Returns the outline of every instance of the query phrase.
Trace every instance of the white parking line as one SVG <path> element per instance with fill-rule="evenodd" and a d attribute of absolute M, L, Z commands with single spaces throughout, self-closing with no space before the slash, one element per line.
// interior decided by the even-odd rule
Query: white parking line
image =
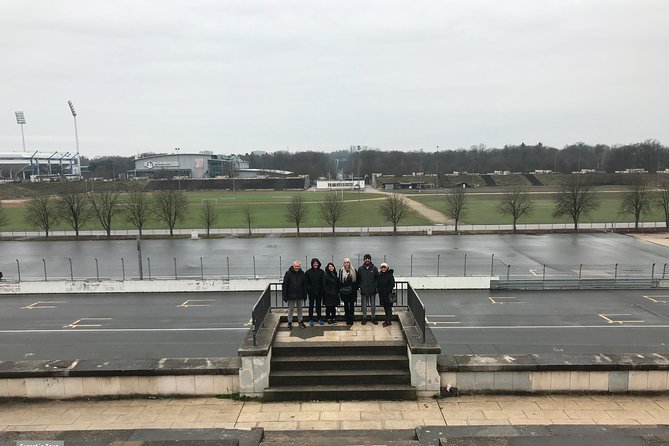
<path fill-rule="evenodd" d="M 83 330 L 61 329 L 28 329 L 6 330 L 0 330 L 0 333 L 6 334 L 19 333 L 52 333 L 56 332 L 71 333 L 111 332 L 165 332 L 204 331 L 248 331 L 248 328 L 216 327 L 210 328 L 111 328 L 105 329 L 95 328 Z"/>

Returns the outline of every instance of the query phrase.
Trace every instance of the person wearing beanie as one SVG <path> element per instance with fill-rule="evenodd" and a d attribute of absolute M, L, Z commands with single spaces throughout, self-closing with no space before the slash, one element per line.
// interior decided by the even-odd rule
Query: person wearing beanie
<path fill-rule="evenodd" d="M 395 287 L 394 272 L 393 270 L 389 268 L 388 264 L 384 262 L 380 266 L 380 270 L 378 278 L 378 291 L 381 305 L 384 307 L 386 319 L 382 326 L 386 327 L 392 324 L 392 308 L 393 304 L 390 298 L 391 293 Z"/>
<path fill-rule="evenodd" d="M 379 271 L 373 263 L 370 254 L 365 254 L 363 264 L 358 269 L 358 278 L 361 297 L 362 319 L 362 325 L 367 324 L 367 310 L 368 306 L 371 307 L 370 315 L 371 321 L 374 325 L 378 324 L 375 317 L 377 282 Z"/>
<path fill-rule="evenodd" d="M 309 302 L 309 312 L 310 326 L 315 326 L 314 313 L 314 306 L 315 308 L 318 325 L 325 325 L 322 316 L 323 281 L 324 272 L 321 268 L 321 263 L 318 258 L 313 258 L 311 261 L 311 268 L 305 272 L 306 286 Z"/>

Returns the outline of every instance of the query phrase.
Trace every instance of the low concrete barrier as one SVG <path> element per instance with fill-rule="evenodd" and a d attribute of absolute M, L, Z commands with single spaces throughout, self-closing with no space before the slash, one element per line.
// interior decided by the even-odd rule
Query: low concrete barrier
<path fill-rule="evenodd" d="M 664 392 L 669 390 L 669 358 L 657 354 L 537 355 L 502 355 L 496 356 L 474 355 L 440 355 L 438 362 L 438 368 L 441 378 L 442 387 L 455 386 L 462 392 L 469 393 L 547 393 L 556 392 L 585 393 Z"/>
<path fill-rule="evenodd" d="M 121 293 L 167 293 L 190 292 L 225 292 L 262 291 L 271 283 L 281 282 L 280 278 L 263 278 L 244 279 L 178 279 L 128 280 L 84 280 L 24 281 L 18 282 L 0 281 L 0 295 L 7 294 L 72 294 Z M 490 289 L 490 281 L 497 277 L 396 277 L 397 281 L 410 281 L 414 289 Z"/>

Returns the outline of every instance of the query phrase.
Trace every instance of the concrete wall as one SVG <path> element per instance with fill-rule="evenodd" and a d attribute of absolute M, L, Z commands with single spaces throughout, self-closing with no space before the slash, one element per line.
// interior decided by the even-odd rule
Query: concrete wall
<path fill-rule="evenodd" d="M 210 396 L 235 393 L 239 392 L 239 379 L 237 375 L 180 375 L 176 376 L 112 376 L 90 377 L 35 377 L 0 379 L 0 398 L 48 398 L 57 399 L 99 396 L 163 395 L 176 395 L 187 396 L 191 395 Z"/>
<path fill-rule="evenodd" d="M 607 371 L 566 371 L 502 371 L 480 372 L 441 372 L 441 387 L 456 386 L 461 392 L 470 393 L 501 393 L 520 392 L 539 393 L 562 392 L 605 392 L 610 393 L 633 392 L 665 392 L 669 390 L 668 370 L 629 370 Z"/>
<path fill-rule="evenodd" d="M 30 281 L 14 282 L 4 281 L 0 282 L 0 294 L 51 294 L 134 293 L 212 292 L 256 291 L 261 292 L 271 283 L 280 282 L 279 278 L 271 278 L 235 279 L 228 280 L 218 279 L 142 280 L 130 280 L 126 281 L 114 280 L 98 281 L 94 280 L 78 281 Z M 397 281 L 409 281 L 415 289 L 490 289 L 490 281 L 496 277 L 396 277 Z"/>

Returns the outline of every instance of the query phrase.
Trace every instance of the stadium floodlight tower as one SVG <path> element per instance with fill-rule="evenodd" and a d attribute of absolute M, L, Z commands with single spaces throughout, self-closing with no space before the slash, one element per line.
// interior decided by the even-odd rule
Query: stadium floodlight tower
<path fill-rule="evenodd" d="M 23 147 L 23 151 L 26 152 L 25 141 L 23 125 L 26 124 L 25 116 L 23 111 L 16 111 L 15 113 L 17 124 L 21 125 L 21 130 Z"/>
<path fill-rule="evenodd" d="M 81 168 L 80 164 L 79 145 L 77 122 L 76 118 L 77 114 L 74 108 L 72 101 L 68 99 L 68 104 L 72 114 L 74 121 L 76 148 L 77 172 L 76 174 L 81 179 Z"/>

